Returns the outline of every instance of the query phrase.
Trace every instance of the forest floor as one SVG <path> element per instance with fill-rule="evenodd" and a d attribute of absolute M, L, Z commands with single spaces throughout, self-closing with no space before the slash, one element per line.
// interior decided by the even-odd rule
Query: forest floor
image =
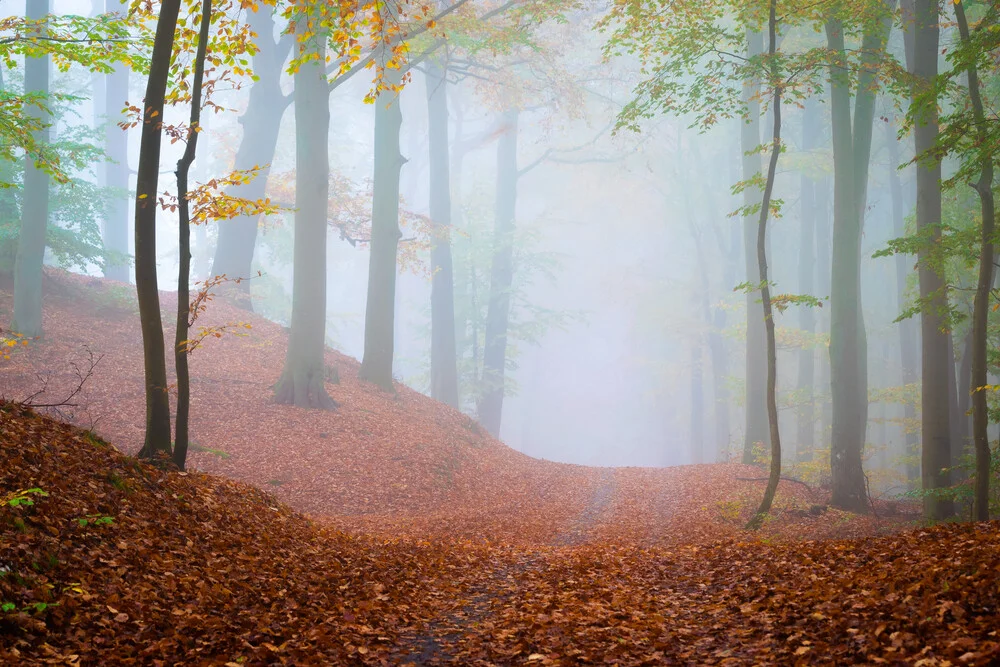
<path fill-rule="evenodd" d="M 212 303 L 204 324 L 252 323 L 247 335 L 212 339 L 192 356 L 192 473 L 163 472 L 127 457 L 141 446 L 143 407 L 140 341 L 131 288 L 54 272 L 46 274 L 45 336 L 0 362 L 0 395 L 18 401 L 44 388 L 35 403 L 59 402 L 78 382 L 76 372 L 100 357 L 82 391 L 55 414 L 83 430 L 7 403 L 0 410 L 0 500 L 37 487 L 49 495 L 27 494 L 33 505 L 0 501 L 0 664 L 619 664 L 869 664 L 982 665 L 1000 662 L 1000 525 L 991 524 L 920 527 L 917 516 L 882 503 L 868 517 L 825 509 L 825 492 L 782 482 L 773 514 L 757 534 L 742 530 L 764 487 L 759 468 L 730 464 L 661 468 L 591 468 L 537 460 L 514 451 L 486 435 L 467 417 L 404 387 L 392 395 L 357 380 L 358 362 L 330 350 L 326 359 L 341 381 L 326 388 L 342 407 L 331 413 L 271 404 L 270 389 L 282 366 L 286 336 L 281 327 L 221 303 Z M 10 289 L 0 283 L 0 322 L 10 318 Z"/>

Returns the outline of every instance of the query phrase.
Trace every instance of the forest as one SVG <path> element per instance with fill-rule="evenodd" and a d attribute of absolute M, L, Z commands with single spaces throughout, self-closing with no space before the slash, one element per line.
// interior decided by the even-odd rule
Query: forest
<path fill-rule="evenodd" d="M 1000 665 L 1000 245 L 995 198 L 1000 188 L 1000 4 L 980 0 L 7 0 L 0 8 L 0 665 Z"/>

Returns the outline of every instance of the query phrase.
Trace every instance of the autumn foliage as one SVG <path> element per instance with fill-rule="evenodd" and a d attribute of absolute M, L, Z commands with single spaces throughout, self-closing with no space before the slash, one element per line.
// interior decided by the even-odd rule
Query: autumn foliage
<path fill-rule="evenodd" d="M 207 339 L 193 374 L 192 473 L 169 472 L 125 456 L 141 446 L 142 380 L 134 371 L 140 351 L 131 302 L 103 281 L 50 271 L 46 276 L 45 338 L 0 366 L 0 386 L 9 400 L 37 388 L 38 373 L 48 368 L 52 393 L 74 377 L 60 370 L 83 344 L 105 357 L 65 415 L 91 431 L 80 430 L 8 403 L 0 407 L 0 593 L 0 664 L 517 664 L 863 664 L 988 665 L 1000 660 L 1000 528 L 994 523 L 919 528 L 915 507 L 878 501 L 875 515 L 858 516 L 826 507 L 829 491 L 782 481 L 770 516 L 758 534 L 743 531 L 763 488 L 759 468 L 725 464 L 660 469 L 583 467 L 531 459 L 490 438 L 466 416 L 399 385 L 395 397 L 357 380 L 358 362 L 329 350 L 325 359 L 341 380 L 325 387 L 342 406 L 335 414 L 272 404 L 269 389 L 280 371 L 285 335 L 281 327 L 254 316 L 246 336 Z M 249 315 L 217 301 L 205 314 L 207 325 Z M 0 284 L 0 314 L 11 308 L 7 287 Z"/>

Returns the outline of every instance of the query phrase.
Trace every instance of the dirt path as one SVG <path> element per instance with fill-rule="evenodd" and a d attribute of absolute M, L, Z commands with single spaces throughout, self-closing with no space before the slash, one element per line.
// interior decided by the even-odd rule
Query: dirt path
<path fill-rule="evenodd" d="M 543 567 L 543 561 L 534 549 L 514 552 L 496 552 L 485 569 L 478 572 L 474 582 L 451 601 L 443 612 L 417 635 L 403 639 L 393 654 L 393 662 L 414 667 L 452 664 L 466 629 L 488 623 L 488 619 L 519 593 L 527 576 Z M 586 507 L 574 521 L 552 539 L 551 546 L 559 548 L 580 546 L 588 541 L 590 532 L 610 506 L 615 491 L 614 468 L 603 468 Z"/>

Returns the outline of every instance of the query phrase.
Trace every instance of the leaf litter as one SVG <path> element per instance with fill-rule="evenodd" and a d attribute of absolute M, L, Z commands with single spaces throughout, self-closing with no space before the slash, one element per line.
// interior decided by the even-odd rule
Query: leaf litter
<path fill-rule="evenodd" d="M 165 472 L 122 455 L 141 447 L 143 410 L 140 343 L 136 318 L 99 279 L 46 272 L 45 337 L 0 366 L 0 389 L 9 400 L 32 394 L 43 379 L 54 396 L 73 384 L 66 364 L 84 347 L 105 356 L 76 402 L 62 414 L 88 432 L 7 403 L 0 410 L 0 498 L 36 487 L 50 494 L 0 510 L 0 664 L 529 664 L 860 664 L 985 665 L 1000 661 L 1000 527 L 995 523 L 920 528 L 907 513 L 886 517 L 805 511 L 826 501 L 798 485 L 782 483 L 773 515 L 758 535 L 741 530 L 762 489 L 754 467 L 722 464 L 656 469 L 598 469 L 530 459 L 487 436 L 471 419 L 400 385 L 394 396 L 357 380 L 357 361 L 328 350 L 326 361 L 341 378 L 326 388 L 342 407 L 333 413 L 272 405 L 269 393 L 283 362 L 286 337 L 282 327 L 215 301 L 206 315 L 207 322 L 250 321 L 250 335 L 213 340 L 192 357 L 194 450 L 189 473 Z M 0 317 L 10 314 L 10 290 L 0 285 Z"/>

